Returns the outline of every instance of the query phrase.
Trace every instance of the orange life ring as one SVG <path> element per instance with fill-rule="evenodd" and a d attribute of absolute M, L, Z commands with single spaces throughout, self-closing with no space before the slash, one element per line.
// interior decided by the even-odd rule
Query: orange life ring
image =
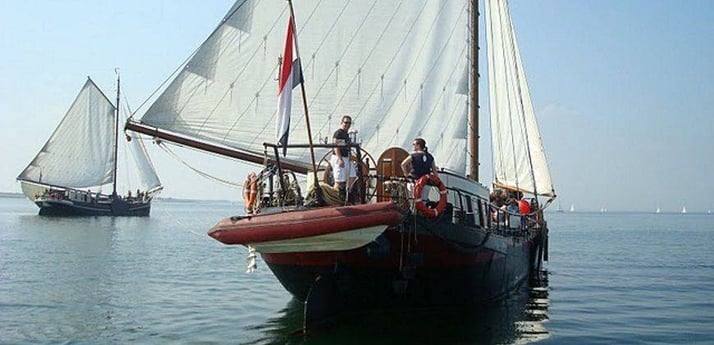
<path fill-rule="evenodd" d="M 245 207 L 247 211 L 252 212 L 254 208 L 258 193 L 257 188 L 257 177 L 255 173 L 251 172 L 246 178 L 243 187 L 243 195 Z"/>
<path fill-rule="evenodd" d="M 436 174 L 428 174 L 430 175 L 425 175 L 418 179 L 415 185 L 413 195 L 416 201 L 415 207 L 421 214 L 427 218 L 434 218 L 443 213 L 446 207 L 447 199 L 446 187 Z M 439 189 L 440 198 L 436 208 L 431 208 L 427 207 L 425 200 L 421 200 L 422 190 L 428 183 L 435 186 Z"/>

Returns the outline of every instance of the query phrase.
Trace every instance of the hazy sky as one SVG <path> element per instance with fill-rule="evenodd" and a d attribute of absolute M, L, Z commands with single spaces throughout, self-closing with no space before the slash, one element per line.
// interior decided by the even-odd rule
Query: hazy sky
<path fill-rule="evenodd" d="M 689 212 L 704 212 L 714 208 L 714 26 L 714 0 L 621 0 L 616 1 L 540 0 L 511 0 L 511 11 L 557 194 L 564 209 L 574 203 L 576 210 L 651 210 L 677 211 L 686 205 Z M 115 93 L 115 66 L 122 71 L 122 90 L 136 109 L 206 37 L 233 3 L 228 0 L 22 1 L 0 0 L 0 192 L 21 192 L 15 178 L 37 153 L 64 115 L 88 75 L 109 94 Z M 240 192 L 209 181 L 188 169 L 154 145 L 148 146 L 165 188 L 164 197 L 212 199 L 236 199 Z M 205 159 L 192 152 L 187 160 L 228 180 L 241 181 L 251 166 L 215 158 Z M 491 170 L 488 132 L 481 135 L 482 181 L 490 182 Z M 482 109 L 488 111 L 485 85 L 482 92 Z M 485 113 L 480 128 L 489 128 Z"/>

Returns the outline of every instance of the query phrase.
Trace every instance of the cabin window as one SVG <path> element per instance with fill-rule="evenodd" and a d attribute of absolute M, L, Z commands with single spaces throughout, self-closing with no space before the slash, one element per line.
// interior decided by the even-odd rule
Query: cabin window
<path fill-rule="evenodd" d="M 469 195 L 465 197 L 466 201 L 466 210 L 464 220 L 464 225 L 469 226 L 475 226 L 474 212 L 472 199 Z"/>
<path fill-rule="evenodd" d="M 482 201 L 483 200 L 478 199 L 477 201 L 478 213 L 479 214 L 478 221 L 478 225 L 483 227 L 484 225 L 484 213 L 485 215 L 484 209 L 484 205 Z"/>

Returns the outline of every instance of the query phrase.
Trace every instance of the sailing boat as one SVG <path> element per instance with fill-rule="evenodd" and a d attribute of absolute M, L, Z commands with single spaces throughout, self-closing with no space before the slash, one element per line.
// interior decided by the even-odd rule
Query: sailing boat
<path fill-rule="evenodd" d="M 506 1 L 487 1 L 486 12 L 489 49 L 489 84 L 494 170 L 493 193 L 518 198 L 524 193 L 524 215 L 510 207 L 498 208 L 490 202 L 490 189 L 478 182 L 478 134 L 472 130 L 478 125 L 478 14 L 476 1 L 342 2 L 299 1 L 294 9 L 291 1 L 237 1 L 213 32 L 178 71 L 139 119 L 127 121 L 126 129 L 160 138 L 162 145 L 174 143 L 264 166 L 257 175 L 258 197 L 247 199 L 255 213 L 222 219 L 208 234 L 225 244 L 248 246 L 251 272 L 258 253 L 287 291 L 305 304 L 306 325 L 344 309 L 391 306 L 437 306 L 492 302 L 503 298 L 523 284 L 547 259 L 547 228 L 542 211 L 555 197 Z M 329 158 L 334 147 L 353 148 L 359 173 L 350 198 L 334 197 L 329 181 Z M 405 150 L 416 136 L 426 139 L 440 169 L 417 180 L 413 191 L 398 165 L 410 154 Z M 290 145 L 280 144 L 273 128 L 285 130 L 285 120 L 277 110 L 279 85 L 300 86 L 302 96 L 291 101 L 303 113 L 289 120 Z M 323 137 L 347 113 L 358 127 L 351 144 L 330 144 Z M 431 202 L 422 201 L 420 191 L 429 187 Z M 300 83 L 282 83 L 285 75 Z"/>
<path fill-rule="evenodd" d="M 89 77 L 75 100 L 58 126 L 40 151 L 18 177 L 24 194 L 40 208 L 39 215 L 86 216 L 148 216 L 150 212 L 150 204 L 154 195 L 162 189 L 160 182 L 138 135 L 134 134 L 132 142 L 126 142 L 126 150 L 132 152 L 137 171 L 126 171 L 119 175 L 126 180 L 141 180 L 134 185 L 129 184 L 121 186 L 130 190 L 124 198 L 117 193 L 117 160 L 119 149 L 118 133 L 119 111 Z M 111 194 L 102 192 L 106 187 L 111 187 Z M 135 188 L 139 188 L 133 196 L 130 192 Z M 117 90 L 117 105 L 121 95 Z M 119 91 L 119 78 L 117 78 L 117 88 Z M 124 152 L 127 157 L 130 152 Z"/>
<path fill-rule="evenodd" d="M 683 214 L 687 213 L 686 206 L 683 206 L 682 210 L 681 211 L 682 215 Z"/>

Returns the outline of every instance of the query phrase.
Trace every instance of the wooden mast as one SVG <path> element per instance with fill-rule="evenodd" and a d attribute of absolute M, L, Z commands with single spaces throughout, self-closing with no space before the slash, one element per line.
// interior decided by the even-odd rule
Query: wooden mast
<path fill-rule="evenodd" d="M 113 177 L 113 197 L 117 197 L 117 169 L 118 147 L 118 131 L 120 110 L 120 77 L 118 68 L 115 68 L 115 72 L 117 75 L 117 95 L 116 100 L 115 115 L 114 138 L 114 154 Z"/>
<path fill-rule="evenodd" d="M 294 17 L 294 8 L 291 0 L 288 1 L 290 12 L 290 24 L 293 30 L 293 42 L 295 45 L 295 52 L 298 62 L 298 67 L 300 70 L 300 82 L 304 112 L 306 121 L 307 133 L 312 166 L 314 184 L 317 195 L 321 195 L 321 190 L 319 187 L 315 157 L 312 138 L 311 127 L 309 118 L 306 92 L 304 82 L 302 75 L 302 64 L 299 52 L 299 49 L 297 41 L 297 32 Z M 286 62 L 291 64 L 291 61 Z"/>
<path fill-rule="evenodd" d="M 469 141 L 470 167 L 468 177 L 475 181 L 479 181 L 479 147 L 478 143 L 479 137 L 479 96 L 478 92 L 479 76 L 479 46 L 478 19 L 479 15 L 478 8 L 478 0 L 470 0 L 470 57 L 470 84 L 469 115 Z"/>

